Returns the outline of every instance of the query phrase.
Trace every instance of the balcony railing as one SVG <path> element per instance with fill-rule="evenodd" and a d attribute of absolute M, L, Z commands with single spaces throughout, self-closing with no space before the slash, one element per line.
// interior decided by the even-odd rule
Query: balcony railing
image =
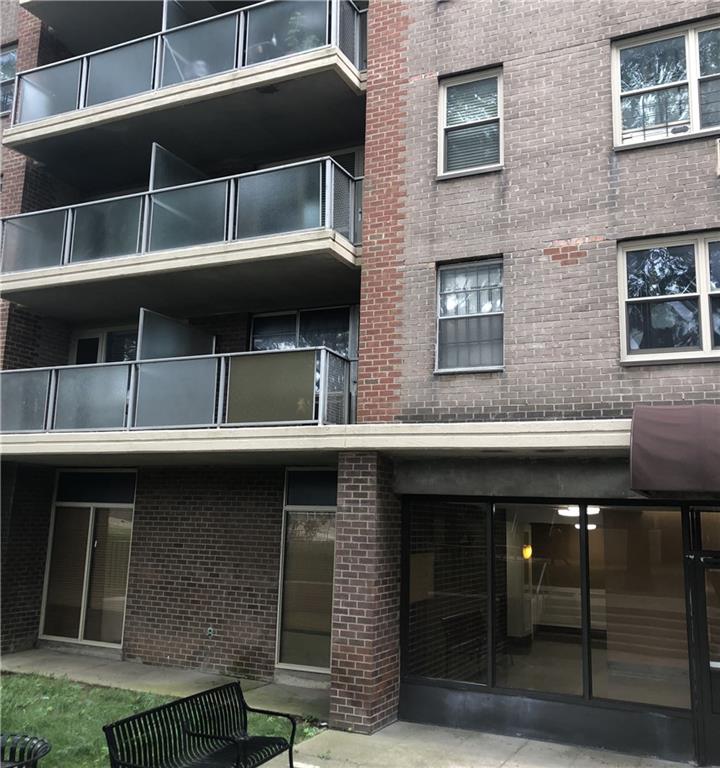
<path fill-rule="evenodd" d="M 267 0 L 241 10 L 232 11 L 87 54 L 20 73 L 17 77 L 13 124 L 25 123 L 190 81 L 331 45 L 339 48 L 358 70 L 364 68 L 366 32 L 366 15 L 350 0 Z"/>
<path fill-rule="evenodd" d="M 350 361 L 324 347 L 257 352 L 7 371 L 0 373 L 0 429 L 3 433 L 156 429 L 246 426 L 343 424 L 349 421 Z"/>
<path fill-rule="evenodd" d="M 5 273 L 52 267 L 93 260 L 143 254 L 149 252 L 322 228 L 333 229 L 354 243 L 359 233 L 360 184 L 330 157 L 265 170 L 108 199 L 10 217 L 3 221 L 0 271 Z"/>

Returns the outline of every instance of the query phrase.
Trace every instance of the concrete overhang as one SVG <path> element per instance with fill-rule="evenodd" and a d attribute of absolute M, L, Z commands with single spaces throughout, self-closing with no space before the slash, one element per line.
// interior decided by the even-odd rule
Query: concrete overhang
<path fill-rule="evenodd" d="M 163 12 L 161 0 L 132 0 L 132 12 L 128 13 L 127 0 L 19 0 L 20 7 L 42 20 L 70 52 L 75 55 L 111 46 L 152 33 L 161 27 Z"/>
<path fill-rule="evenodd" d="M 0 297 L 22 305 L 37 313 L 70 322 L 116 322 L 124 318 L 135 318 L 140 306 L 151 306 L 157 311 L 188 316 L 237 311 L 271 311 L 297 305 L 299 295 L 303 306 L 333 303 L 356 303 L 359 293 L 358 249 L 334 230 L 318 229 L 307 231 L 148 253 L 136 256 L 101 259 L 67 264 L 63 266 L 4 274 L 0 283 Z"/>
<path fill-rule="evenodd" d="M 338 48 L 327 46 L 314 50 L 57 115 L 8 127 L 3 134 L 3 144 L 36 160 L 56 176 L 87 194 L 96 194 L 107 189 L 146 183 L 152 142 L 158 142 L 195 166 L 210 170 L 214 163 L 233 168 L 255 167 L 257 163 L 285 157 L 310 156 L 337 147 L 362 143 L 363 137 L 365 73 L 360 74 Z"/>
<path fill-rule="evenodd" d="M 588 457 L 627 456 L 630 443 L 630 419 L 602 420 L 495 422 L 447 424 L 361 424 L 338 426 L 313 426 L 108 432 L 77 432 L 3 435 L 1 447 L 4 460 L 58 465 L 117 466 L 192 464 L 256 464 L 304 462 L 321 463 L 333 459 L 340 451 L 379 451 L 398 458 L 427 457 L 543 456 L 564 455 Z"/>

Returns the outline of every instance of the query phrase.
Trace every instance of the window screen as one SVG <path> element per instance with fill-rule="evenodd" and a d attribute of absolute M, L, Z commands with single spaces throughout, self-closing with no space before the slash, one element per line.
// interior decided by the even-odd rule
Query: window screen
<path fill-rule="evenodd" d="M 503 363 L 503 268 L 501 262 L 495 260 L 440 268 L 438 283 L 438 369 L 456 369 L 500 367 Z"/>

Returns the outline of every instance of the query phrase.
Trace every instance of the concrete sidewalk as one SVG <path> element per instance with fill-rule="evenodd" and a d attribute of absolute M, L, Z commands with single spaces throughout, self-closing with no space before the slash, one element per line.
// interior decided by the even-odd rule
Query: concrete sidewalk
<path fill-rule="evenodd" d="M 603 751 L 453 729 L 397 722 L 370 737 L 327 730 L 295 748 L 295 768 L 688 768 L 687 764 L 682 764 Z M 287 758 L 282 756 L 266 764 L 269 768 L 287 768 Z"/>
<path fill-rule="evenodd" d="M 197 670 L 149 665 L 131 661 L 115 660 L 94 656 L 76 654 L 45 648 L 39 648 L 22 652 L 4 655 L 0 665 L 3 671 L 59 677 L 64 677 L 77 682 L 180 697 L 185 696 L 238 679 Z M 326 690 L 282 685 L 241 679 L 243 690 L 250 706 L 282 711 L 326 722 L 329 714 L 329 696 Z"/>
<path fill-rule="evenodd" d="M 687 765 L 602 751 L 454 729 L 405 723 L 396 723 L 371 736 L 326 730 L 295 749 L 295 768 L 687 768 Z M 177 696 L 184 696 L 227 682 L 232 678 L 194 670 L 146 665 L 134 662 L 84 656 L 43 648 L 4 656 L 1 663 L 4 671 L 63 677 L 84 683 Z M 242 680 L 248 702 L 253 706 L 287 712 L 327 721 L 329 704 L 327 691 Z M 287 755 L 267 763 L 270 768 L 288 767 Z"/>

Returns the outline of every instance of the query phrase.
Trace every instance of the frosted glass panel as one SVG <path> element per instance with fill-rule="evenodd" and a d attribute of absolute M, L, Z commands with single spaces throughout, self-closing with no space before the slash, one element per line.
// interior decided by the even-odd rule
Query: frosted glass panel
<path fill-rule="evenodd" d="M 65 210 L 41 213 L 6 220 L 3 227 L 2 272 L 8 272 L 57 266 L 62 262 L 63 243 L 66 215 Z"/>
<path fill-rule="evenodd" d="M 134 254 L 139 251 L 141 206 L 142 197 L 133 197 L 95 205 L 79 207 L 75 209 L 71 261 L 80 261 Z"/>
<path fill-rule="evenodd" d="M 275 2 L 251 9 L 247 15 L 247 37 L 246 64 L 250 65 L 326 45 L 327 3 L 316 0 L 305 1 L 299 0 Z"/>
<path fill-rule="evenodd" d="M 81 60 L 74 60 L 68 62 L 36 71 L 21 76 L 19 81 L 20 97 L 20 105 L 17 122 L 26 122 L 77 109 Z"/>
<path fill-rule="evenodd" d="M 0 429 L 4 432 L 13 432 L 33 430 L 43 430 L 45 422 L 45 413 L 50 375 L 49 371 L 25 371 L 21 372 L 4 372 L 0 378 Z"/>
<path fill-rule="evenodd" d="M 252 423 L 298 421 L 312 421 L 314 413 L 315 391 L 316 351 L 273 353 L 231 358 L 228 390 L 227 423 Z"/>
<path fill-rule="evenodd" d="M 140 359 L 148 360 L 159 358 L 181 357 L 211 354 L 213 350 L 213 336 L 199 329 L 175 319 L 167 317 L 143 308 L 141 314 L 142 336 L 140 342 Z"/>
<path fill-rule="evenodd" d="M 196 360 L 187 360 L 147 363 L 138 366 L 138 390 L 135 427 L 209 425 L 214 422 L 217 360 L 215 357 Z"/>
<path fill-rule="evenodd" d="M 152 90 L 153 65 L 155 45 L 154 40 L 150 39 L 135 43 L 89 57 L 88 79 L 86 103 L 89 106 Z"/>
<path fill-rule="evenodd" d="M 262 173 L 238 179 L 237 234 L 239 239 L 320 227 L 322 223 L 321 184 L 322 165 L 318 163 Z"/>
<path fill-rule="evenodd" d="M 68 369 L 60 369 L 58 373 L 56 413 L 54 425 L 56 429 L 101 429 L 120 428 L 124 427 L 125 410 L 128 387 L 129 366 L 121 365 Z"/>
<path fill-rule="evenodd" d="M 152 195 L 152 218 L 150 240 L 150 251 L 185 247 L 199 244 L 224 241 L 225 237 L 226 198 L 227 182 L 222 181 L 179 189 Z"/>
<path fill-rule="evenodd" d="M 200 78 L 232 69 L 235 65 L 235 48 L 237 15 L 200 24 L 168 34 L 163 39 L 163 56 L 162 87 Z"/>

